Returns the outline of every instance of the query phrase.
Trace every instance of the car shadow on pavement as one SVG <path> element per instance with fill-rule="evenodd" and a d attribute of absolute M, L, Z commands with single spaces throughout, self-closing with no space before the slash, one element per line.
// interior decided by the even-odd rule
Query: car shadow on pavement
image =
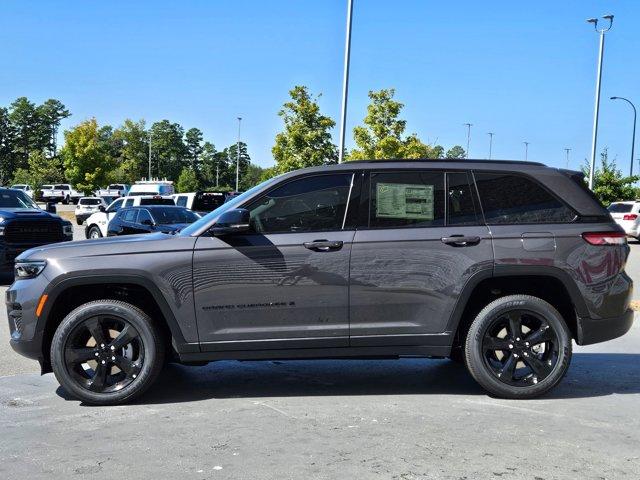
<path fill-rule="evenodd" d="M 398 360 L 308 360 L 244 362 L 222 361 L 199 367 L 190 367 L 173 364 L 166 367 L 156 384 L 136 403 L 143 404 L 156 404 L 189 402 L 209 399 L 310 396 L 399 395 L 417 394 L 486 395 L 467 372 L 464 366 L 447 360 L 402 359 Z M 568 374 L 558 386 L 542 399 L 584 398 L 620 394 L 640 393 L 640 354 L 594 353 L 575 353 Z M 66 399 L 65 393 L 60 387 L 57 392 Z"/>

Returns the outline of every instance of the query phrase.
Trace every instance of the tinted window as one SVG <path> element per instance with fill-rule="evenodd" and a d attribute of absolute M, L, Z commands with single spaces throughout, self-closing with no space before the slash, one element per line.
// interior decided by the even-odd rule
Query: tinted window
<path fill-rule="evenodd" d="M 140 199 L 140 205 L 175 205 L 174 199 L 170 198 L 143 198 L 145 199 Z M 133 202 L 133 199 L 131 199 L 131 202 Z"/>
<path fill-rule="evenodd" d="M 517 175 L 490 173 L 476 173 L 475 177 L 486 222 L 490 224 L 542 223 L 570 222 L 576 217 L 574 212 L 533 180 Z"/>
<path fill-rule="evenodd" d="M 405 172 L 391 172 L 371 173 L 370 196 L 369 227 L 374 228 L 421 227 L 440 226 L 444 225 L 444 174 L 440 172 L 418 171 L 409 171 Z"/>
<path fill-rule="evenodd" d="M 125 201 L 123 206 L 126 207 L 132 206 L 134 202 L 134 199 L 132 198 L 130 198 Z"/>
<path fill-rule="evenodd" d="M 118 200 L 111 204 L 107 210 L 107 212 L 114 212 L 119 210 L 122 206 L 123 200 L 121 199 L 122 200 Z"/>
<path fill-rule="evenodd" d="M 188 198 L 186 197 L 188 196 L 178 196 L 177 198 L 176 205 L 179 206 L 186 207 Z"/>
<path fill-rule="evenodd" d="M 190 210 L 185 208 L 155 208 L 150 211 L 157 224 L 188 224 L 193 222 L 200 218 L 199 216 Z"/>
<path fill-rule="evenodd" d="M 150 214 L 146 209 L 141 209 L 143 210 L 139 210 L 137 221 L 137 223 L 143 224 L 145 220 L 152 223 L 154 221 L 153 220 Z"/>
<path fill-rule="evenodd" d="M 212 211 L 217 208 L 225 202 L 225 197 L 224 193 L 218 192 L 203 192 L 196 195 L 192 206 L 192 210 L 201 212 L 205 212 Z"/>
<path fill-rule="evenodd" d="M 3 190 L 0 196 L 0 208 L 22 208 L 35 209 L 39 208 L 26 194 L 21 191 L 17 190 Z"/>
<path fill-rule="evenodd" d="M 102 204 L 102 201 L 100 199 L 96 198 L 88 198 L 86 199 L 81 199 L 80 202 L 81 205 L 98 205 Z"/>
<path fill-rule="evenodd" d="M 447 225 L 473 225 L 478 224 L 476 202 L 476 198 L 466 171 L 459 173 L 447 173 Z"/>
<path fill-rule="evenodd" d="M 251 214 L 251 225 L 256 232 L 270 233 L 275 232 L 296 232 L 340 230 L 343 226 L 352 174 L 337 174 L 314 176 L 292 181 L 270 192 L 247 207 Z"/>
<path fill-rule="evenodd" d="M 67 185 L 55 185 L 54 189 L 59 190 L 69 190 L 69 186 Z"/>
<path fill-rule="evenodd" d="M 123 212 L 122 216 L 122 220 L 126 222 L 128 222 L 135 223 L 137 214 L 137 210 L 133 209 L 129 210 L 127 210 Z"/>
<path fill-rule="evenodd" d="M 626 213 L 631 212 L 633 206 L 632 204 L 614 203 L 615 204 L 611 204 L 608 208 L 608 211 L 612 213 Z"/>

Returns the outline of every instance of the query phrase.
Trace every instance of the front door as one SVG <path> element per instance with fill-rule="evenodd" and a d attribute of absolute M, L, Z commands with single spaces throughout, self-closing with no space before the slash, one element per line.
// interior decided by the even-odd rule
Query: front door
<path fill-rule="evenodd" d="M 297 178 L 278 185 L 266 193 L 244 205 L 251 213 L 251 229 L 249 233 L 216 237 L 209 235 L 199 237 L 195 246 L 193 272 L 194 291 L 200 341 L 204 350 L 278 349 L 282 348 L 348 346 L 348 283 L 350 251 L 355 231 L 345 223 L 352 186 L 353 173 L 335 173 Z"/>
<path fill-rule="evenodd" d="M 482 222 L 476 194 L 469 173 L 421 170 L 399 171 L 372 171 L 362 193 L 369 197 L 368 207 L 362 217 L 365 224 L 358 228 L 352 248 L 350 287 L 351 346 L 404 345 L 447 345 L 450 341 L 447 325 L 464 285 L 472 276 L 481 272 L 489 274 L 493 267 L 492 245 L 489 230 Z"/>

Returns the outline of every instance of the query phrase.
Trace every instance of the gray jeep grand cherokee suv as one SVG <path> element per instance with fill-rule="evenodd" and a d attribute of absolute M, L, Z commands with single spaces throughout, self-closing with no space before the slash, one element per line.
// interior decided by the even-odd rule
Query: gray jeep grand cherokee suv
<path fill-rule="evenodd" d="M 16 260 L 16 280 L 6 293 L 13 349 L 40 362 L 43 372 L 53 371 L 65 390 L 88 404 L 118 404 L 138 396 L 154 382 L 166 359 L 194 365 L 222 359 L 261 359 L 399 357 L 447 357 L 464 361 L 474 379 L 492 395 L 509 398 L 530 398 L 545 393 L 560 381 L 571 362 L 572 340 L 581 345 L 613 339 L 629 331 L 633 318 L 629 305 L 632 282 L 623 269 L 629 252 L 624 233 L 586 188 L 579 173 L 523 162 L 422 160 L 353 162 L 292 172 L 267 181 L 242 194 L 176 234 L 161 233 L 59 244 L 27 251 Z"/>

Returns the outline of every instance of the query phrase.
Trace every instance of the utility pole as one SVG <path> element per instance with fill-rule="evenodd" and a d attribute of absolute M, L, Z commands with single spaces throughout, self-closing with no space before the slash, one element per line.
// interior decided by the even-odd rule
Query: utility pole
<path fill-rule="evenodd" d="M 569 153 L 571 150 L 571 148 L 564 148 L 564 149 L 566 153 L 566 167 L 564 168 L 568 169 L 569 167 Z"/>
<path fill-rule="evenodd" d="M 219 162 L 216 162 L 216 189 L 219 185 Z"/>
<path fill-rule="evenodd" d="M 470 140 L 470 136 L 471 126 L 474 124 L 469 123 L 462 124 L 467 127 L 467 148 L 465 156 L 466 159 L 470 158 L 469 157 Z"/>
<path fill-rule="evenodd" d="M 529 160 L 528 159 L 528 146 L 530 142 L 524 141 L 526 142 L 523 142 L 525 146 L 525 161 Z"/>
<path fill-rule="evenodd" d="M 353 6 L 353 0 L 348 0 L 347 11 L 345 50 L 343 76 L 343 86 L 342 97 L 341 116 L 338 159 L 338 163 L 342 163 L 344 159 L 346 124 L 347 108 L 348 90 L 350 59 L 351 37 L 352 16 Z"/>
<path fill-rule="evenodd" d="M 149 145 L 148 172 L 148 178 L 149 182 L 151 179 L 151 175 L 152 157 L 152 148 L 151 144 L 152 136 L 152 132 L 150 128 L 149 133 Z"/>
<path fill-rule="evenodd" d="M 241 122 L 242 118 L 241 117 L 237 117 L 238 123 L 238 134 L 237 147 L 236 170 L 236 181 L 235 188 L 236 194 L 239 190 L 239 179 L 240 157 L 240 140 L 241 126 Z"/>
<path fill-rule="evenodd" d="M 597 28 L 598 19 L 594 18 L 589 18 L 586 22 L 594 24 L 594 28 L 600 34 L 599 55 L 597 73 L 595 97 L 594 116 L 593 122 L 592 143 L 589 177 L 589 188 L 593 190 L 596 157 L 597 151 L 597 139 L 599 112 L 600 101 L 601 83 L 604 48 L 605 33 L 611 29 L 614 16 L 612 15 L 605 15 L 603 18 L 609 21 L 609 25 L 607 28 L 599 29 Z"/>
<path fill-rule="evenodd" d="M 492 158 L 492 142 L 494 134 L 493 132 L 488 132 L 489 138 L 490 136 L 489 147 L 489 154 L 488 159 L 491 160 Z"/>

